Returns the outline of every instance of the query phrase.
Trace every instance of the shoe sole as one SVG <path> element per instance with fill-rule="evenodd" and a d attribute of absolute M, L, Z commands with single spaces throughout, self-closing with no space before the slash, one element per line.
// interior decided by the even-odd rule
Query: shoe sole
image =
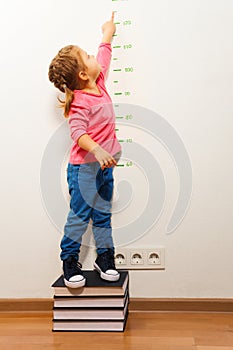
<path fill-rule="evenodd" d="M 120 277 L 120 276 L 119 272 L 117 275 L 111 275 L 104 273 L 96 263 L 94 263 L 94 268 L 100 273 L 100 277 L 104 280 L 111 281 L 118 281 Z"/>
<path fill-rule="evenodd" d="M 76 282 L 72 282 L 67 280 L 64 278 L 64 282 L 66 286 L 66 287 L 71 288 L 79 288 L 85 286 L 86 280 L 84 277 L 81 281 Z"/>

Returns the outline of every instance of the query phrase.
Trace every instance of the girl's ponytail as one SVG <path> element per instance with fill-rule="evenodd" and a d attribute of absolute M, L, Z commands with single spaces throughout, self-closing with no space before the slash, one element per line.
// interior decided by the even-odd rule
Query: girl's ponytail
<path fill-rule="evenodd" d="M 63 84 L 63 88 L 65 93 L 65 101 L 63 101 L 58 98 L 58 99 L 60 103 L 60 107 L 64 109 L 64 114 L 65 118 L 68 118 L 70 109 L 74 98 L 74 92 L 67 87 L 66 84 Z"/>

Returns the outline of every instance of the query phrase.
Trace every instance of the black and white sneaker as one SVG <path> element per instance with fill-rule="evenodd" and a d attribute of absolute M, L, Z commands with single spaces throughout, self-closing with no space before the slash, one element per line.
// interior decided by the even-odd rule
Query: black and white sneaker
<path fill-rule="evenodd" d="M 113 253 L 109 250 L 105 252 L 98 256 L 94 264 L 94 268 L 100 273 L 100 277 L 105 280 L 110 281 L 116 281 L 119 279 L 120 275 L 118 271 L 116 271 Z"/>
<path fill-rule="evenodd" d="M 82 265 L 72 256 L 70 256 L 65 260 L 63 261 L 64 281 L 65 285 L 70 288 L 77 288 L 82 287 L 86 284 L 86 279 L 84 278 L 83 273 L 81 269 Z"/>

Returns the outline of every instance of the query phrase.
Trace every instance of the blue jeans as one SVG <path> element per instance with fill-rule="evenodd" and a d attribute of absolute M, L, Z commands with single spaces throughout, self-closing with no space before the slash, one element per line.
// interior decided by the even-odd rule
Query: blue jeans
<path fill-rule="evenodd" d="M 86 231 L 88 224 L 91 218 L 93 223 L 92 228 L 96 245 L 97 253 L 99 255 L 110 249 L 114 252 L 114 246 L 112 237 L 111 218 L 111 202 L 113 191 L 113 168 L 107 168 L 102 171 L 98 162 L 77 165 L 68 164 L 67 173 L 67 178 L 70 196 L 70 209 L 64 229 L 64 235 L 61 241 L 61 252 L 60 256 L 63 261 L 70 256 L 74 256 L 78 260 L 83 235 Z"/>

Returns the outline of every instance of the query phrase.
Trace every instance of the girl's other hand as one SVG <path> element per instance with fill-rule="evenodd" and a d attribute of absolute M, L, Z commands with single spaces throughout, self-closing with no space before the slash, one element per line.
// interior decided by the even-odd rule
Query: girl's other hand
<path fill-rule="evenodd" d="M 115 159 L 106 151 L 100 146 L 99 145 L 93 149 L 92 152 L 99 163 L 101 167 L 102 171 L 105 168 L 110 168 L 116 165 L 117 163 Z"/>

